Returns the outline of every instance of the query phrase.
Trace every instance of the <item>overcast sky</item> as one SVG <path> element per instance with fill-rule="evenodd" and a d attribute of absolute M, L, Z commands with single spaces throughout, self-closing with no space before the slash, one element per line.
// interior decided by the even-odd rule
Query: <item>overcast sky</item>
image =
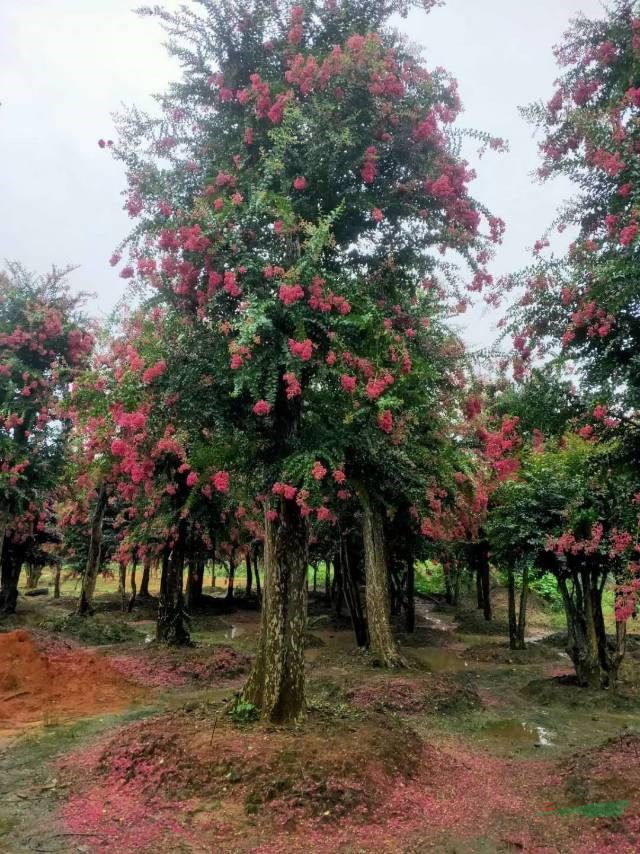
<path fill-rule="evenodd" d="M 123 0 L 0 0 L 0 259 L 18 260 L 34 270 L 44 271 L 53 263 L 78 265 L 73 286 L 98 294 L 92 312 L 107 313 L 123 294 L 123 283 L 107 262 L 111 252 L 127 232 L 131 222 L 123 212 L 120 192 L 125 184 L 121 167 L 96 145 L 99 138 L 114 136 L 110 114 L 123 103 L 150 106 L 149 93 L 162 90 L 177 71 L 162 47 L 162 34 L 156 22 L 132 14 L 137 2 Z M 508 0 L 450 0 L 427 16 L 415 11 L 400 27 L 424 47 L 427 67 L 444 66 L 458 78 L 464 108 L 460 125 L 484 129 L 509 141 L 509 154 L 488 154 L 477 166 L 478 175 L 473 194 L 507 222 L 507 234 L 492 269 L 497 274 L 520 268 L 529 260 L 526 250 L 546 229 L 569 188 L 561 183 L 538 185 L 530 176 L 538 164 L 536 139 L 517 111 L 519 106 L 551 95 L 556 72 L 551 50 L 571 18 L 581 11 L 590 16 L 601 15 L 600 0 L 536 0 L 535 4 Z M 495 336 L 494 318 L 476 310 L 465 321 L 465 337 L 473 347 L 491 342 Z M 177 7 L 177 0 L 165 0 L 166 7 Z"/>

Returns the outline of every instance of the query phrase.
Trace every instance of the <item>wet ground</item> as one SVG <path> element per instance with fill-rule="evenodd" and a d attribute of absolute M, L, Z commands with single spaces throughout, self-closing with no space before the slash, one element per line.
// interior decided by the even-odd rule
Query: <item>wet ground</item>
<path fill-rule="evenodd" d="M 373 666 L 366 653 L 355 648 L 351 631 L 314 606 L 306 654 L 309 711 L 305 723 L 295 730 L 281 730 L 229 715 L 247 672 L 256 637 L 259 616 L 254 608 L 198 615 L 191 624 L 196 647 L 183 653 L 156 649 L 151 607 L 124 616 L 109 609 L 111 599 L 104 597 L 105 611 L 95 619 L 93 644 L 51 629 L 52 614 L 63 615 L 71 603 L 34 602 L 6 628 L 26 624 L 42 653 L 56 663 L 55 679 L 66 681 L 65 662 L 89 655 L 94 703 L 83 711 L 65 701 L 65 690 L 48 690 L 49 703 L 58 702 L 56 715 L 38 717 L 38 704 L 12 695 L 35 690 L 33 684 L 0 689 L 0 852 L 191 852 L 456 852 L 636 852 L 640 850 L 640 729 L 637 653 L 630 654 L 620 694 L 584 691 L 572 684 L 570 663 L 561 646 L 546 637 L 557 629 L 557 616 L 533 602 L 527 651 L 510 652 L 503 636 L 475 621 L 468 602 L 459 616 L 432 600 L 419 601 L 415 634 L 399 635 L 410 669 L 390 675 Z M 496 623 L 505 620 L 498 594 Z M 123 641 L 107 642 L 114 633 Z"/>

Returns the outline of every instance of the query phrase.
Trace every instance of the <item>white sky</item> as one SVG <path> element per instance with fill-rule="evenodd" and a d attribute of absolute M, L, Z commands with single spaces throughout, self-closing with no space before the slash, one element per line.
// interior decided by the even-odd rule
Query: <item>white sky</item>
<path fill-rule="evenodd" d="M 132 14 L 136 0 L 0 0 L 0 259 L 18 260 L 36 271 L 46 271 L 52 263 L 80 265 L 73 278 L 74 286 L 98 294 L 92 312 L 106 314 L 123 294 L 124 284 L 107 262 L 111 252 L 131 227 L 119 194 L 125 184 L 121 167 L 96 145 L 99 138 L 114 136 L 110 114 L 123 103 L 150 106 L 149 93 L 163 90 L 176 69 L 162 48 L 162 32 L 154 21 Z M 551 96 L 556 72 L 551 49 L 560 39 L 569 19 L 582 10 L 588 16 L 601 15 L 601 0 L 452 0 L 427 16 L 415 11 L 400 27 L 424 47 L 427 67 L 444 66 L 458 78 L 465 111 L 459 124 L 488 131 L 509 141 L 509 154 L 488 153 L 478 166 L 473 194 L 507 222 L 507 234 L 491 271 L 498 274 L 524 267 L 529 258 L 526 249 L 546 230 L 569 187 L 563 184 L 538 185 L 530 174 L 539 165 L 536 139 L 518 113 L 518 106 Z M 465 337 L 472 347 L 490 343 L 495 337 L 494 319 L 477 309 L 463 320 Z M 175 8 L 178 0 L 165 0 L 164 6 Z"/>

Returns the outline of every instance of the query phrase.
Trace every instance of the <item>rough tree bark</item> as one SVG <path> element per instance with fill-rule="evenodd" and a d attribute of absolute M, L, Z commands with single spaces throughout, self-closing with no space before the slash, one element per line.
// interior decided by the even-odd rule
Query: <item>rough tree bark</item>
<path fill-rule="evenodd" d="M 392 633 L 390 619 L 389 582 L 384 550 L 383 521 L 379 511 L 373 505 L 365 490 L 359 489 L 362 509 L 366 591 L 366 609 L 371 649 L 377 661 L 383 666 L 389 668 L 401 667 L 405 665 Z"/>
<path fill-rule="evenodd" d="M 92 519 L 89 547 L 86 567 L 83 576 L 81 590 L 76 614 L 83 616 L 93 613 L 93 600 L 98 571 L 99 572 L 103 521 L 107 503 L 107 491 L 104 481 L 100 485 Z"/>
<path fill-rule="evenodd" d="M 183 519 L 179 524 L 176 541 L 170 553 L 165 551 L 163 555 L 157 623 L 157 641 L 173 646 L 190 646 L 190 638 L 186 623 L 186 618 L 183 594 L 183 576 L 185 556 L 186 534 L 186 524 Z"/>
<path fill-rule="evenodd" d="M 60 588 L 61 566 L 58 562 L 55 567 L 54 582 L 54 588 L 53 599 L 60 599 Z"/>
<path fill-rule="evenodd" d="M 308 535 L 306 525 L 294 501 L 282 501 L 279 521 L 271 522 L 265 514 L 264 567 L 264 583 L 260 635 L 256 658 L 243 694 L 245 700 L 259 708 L 263 717 L 275 723 L 293 722 L 301 717 L 304 711 L 304 634 L 307 616 L 306 576 L 308 553 Z"/>

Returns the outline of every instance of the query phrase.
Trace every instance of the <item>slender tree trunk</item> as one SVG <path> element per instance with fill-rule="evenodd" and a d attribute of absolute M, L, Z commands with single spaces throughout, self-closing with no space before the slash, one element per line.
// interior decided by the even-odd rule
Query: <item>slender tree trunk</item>
<path fill-rule="evenodd" d="M 260 602 L 262 598 L 261 585 L 258 562 L 258 556 L 257 549 L 254 549 L 253 554 L 253 570 L 256 587 L 256 594 L 259 601 Z"/>
<path fill-rule="evenodd" d="M 627 621 L 616 621 L 616 648 L 611 658 L 609 674 L 611 687 L 615 688 L 617 683 L 620 667 L 626 653 Z"/>
<path fill-rule="evenodd" d="M 91 527 L 88 558 L 82 581 L 81 591 L 76 613 L 83 616 L 93 613 L 93 600 L 100 560 L 103 521 L 107 503 L 107 491 L 104 481 L 99 486 L 96 504 L 93 515 Z"/>
<path fill-rule="evenodd" d="M 149 584 L 151 568 L 151 558 L 145 555 L 143 559 L 143 571 L 138 595 L 140 599 L 150 599 L 149 588 Z"/>
<path fill-rule="evenodd" d="M 313 572 L 313 592 L 316 593 L 317 591 L 317 569 L 318 571 L 317 563 L 314 563 L 312 568 Z"/>
<path fill-rule="evenodd" d="M 118 586 L 121 602 L 121 611 L 126 613 L 127 607 L 126 584 L 126 575 L 127 565 L 123 562 L 119 562 L 118 569 L 119 567 L 119 573 L 118 577 L 119 581 L 119 588 Z"/>
<path fill-rule="evenodd" d="M 60 587 L 61 567 L 60 563 L 57 563 L 55 568 L 54 581 L 54 590 L 53 599 L 60 599 Z"/>
<path fill-rule="evenodd" d="M 342 567 L 342 559 L 338 552 L 333 560 L 334 572 L 332 590 L 332 594 L 334 606 L 334 611 L 336 619 L 340 619 L 342 612 L 342 606 L 344 594 L 344 585 Z"/>
<path fill-rule="evenodd" d="M 388 668 L 401 667 L 405 664 L 396 643 L 391 630 L 388 574 L 384 551 L 383 526 L 382 517 L 374 507 L 364 490 L 359 490 L 363 514 L 363 535 L 366 585 L 366 602 L 367 618 L 371 648 L 376 659 L 381 665 Z"/>
<path fill-rule="evenodd" d="M 507 566 L 508 610 L 509 638 L 511 649 L 516 649 L 517 622 L 515 592 L 515 574 L 512 566 Z"/>
<path fill-rule="evenodd" d="M 130 597 L 127 609 L 130 614 L 132 612 L 136 602 L 137 590 L 136 573 L 138 560 L 134 556 L 132 563 L 130 577 L 130 581 L 131 597 Z"/>
<path fill-rule="evenodd" d="M 453 605 L 453 587 L 451 573 L 451 564 L 443 565 L 443 571 L 445 587 L 445 600 L 448 605 Z"/>
<path fill-rule="evenodd" d="M 25 588 L 28 590 L 32 590 L 37 587 L 43 568 L 32 563 L 28 563 L 26 569 L 27 571 Z"/>
<path fill-rule="evenodd" d="M 482 580 L 481 571 L 480 567 L 476 560 L 474 560 L 476 584 L 477 609 L 484 610 L 484 597 Z"/>
<path fill-rule="evenodd" d="M 529 588 L 529 566 L 525 564 L 523 568 L 522 579 L 517 629 L 517 649 L 526 649 L 525 639 L 527 607 Z"/>
<path fill-rule="evenodd" d="M 341 548 L 339 559 L 345 599 L 350 615 L 357 645 L 363 649 L 369 646 L 369 636 L 366 617 L 364 613 L 357 581 L 354 570 L 354 562 L 350 559 L 348 546 L 343 537 L 341 541 Z"/>
<path fill-rule="evenodd" d="M 454 586 L 453 591 L 453 599 L 452 604 L 456 607 L 458 606 L 460 597 L 460 590 L 462 577 L 462 573 L 460 565 L 457 559 L 456 559 L 453 564 L 455 572 Z"/>
<path fill-rule="evenodd" d="M 307 614 L 306 579 L 308 554 L 308 537 L 306 524 L 294 501 L 282 501 L 279 521 L 274 523 L 265 516 L 264 565 L 265 573 L 260 636 L 256 658 L 244 692 L 244 699 L 260 709 L 263 717 L 275 723 L 291 722 L 300 718 L 304 711 L 304 636 Z"/>
<path fill-rule="evenodd" d="M 0 512 L 0 565 L 1 565 L 6 532 L 8 526 L 9 520 L 9 515 L 8 510 L 3 508 Z"/>
<path fill-rule="evenodd" d="M 177 539 L 170 554 L 165 551 L 163 556 L 157 624 L 157 637 L 158 641 L 174 646 L 187 646 L 191 644 L 188 630 L 186 626 L 183 592 L 183 576 L 185 555 L 186 525 L 184 520 L 179 523 Z"/>
<path fill-rule="evenodd" d="M 18 594 L 18 586 L 23 560 L 23 551 L 15 544 L 11 547 L 5 546 L 3 550 L 2 561 L 0 573 L 0 614 L 8 615 L 15 613 L 17 604 Z"/>
<path fill-rule="evenodd" d="M 487 622 L 492 620 L 492 612 L 490 582 L 490 571 L 488 547 L 488 543 L 484 542 L 480 545 L 479 558 L 479 562 L 481 582 L 483 602 L 483 608 L 484 618 Z"/>
<path fill-rule="evenodd" d="M 415 568 L 413 554 L 409 554 L 407 558 L 406 594 L 405 628 L 408 633 L 413 633 L 415 630 Z"/>
<path fill-rule="evenodd" d="M 247 552 L 245 556 L 246 576 L 246 586 L 245 591 L 247 597 L 250 597 L 252 593 L 253 581 L 253 577 L 250 552 Z"/>
<path fill-rule="evenodd" d="M 325 563 L 325 601 L 330 604 L 331 598 L 331 562 L 330 558 L 326 558 Z"/>
<path fill-rule="evenodd" d="M 235 558 L 233 552 L 229 557 L 229 570 L 226 597 L 227 600 L 233 600 L 234 596 L 235 567 Z"/>
<path fill-rule="evenodd" d="M 205 567 L 204 559 L 202 557 L 192 556 L 189 562 L 186 594 L 187 600 L 187 610 L 190 612 L 196 609 L 201 604 Z"/>

